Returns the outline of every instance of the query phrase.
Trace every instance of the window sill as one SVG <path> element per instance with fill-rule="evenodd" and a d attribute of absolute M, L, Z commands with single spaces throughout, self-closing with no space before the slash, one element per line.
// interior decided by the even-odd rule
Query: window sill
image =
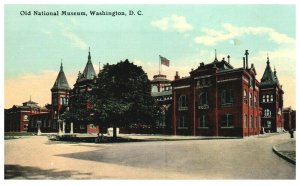
<path fill-rule="evenodd" d="M 233 106 L 233 103 L 225 103 L 221 104 L 221 107 L 229 107 Z"/>
<path fill-rule="evenodd" d="M 188 127 L 178 127 L 178 129 L 188 129 Z"/>
<path fill-rule="evenodd" d="M 209 129 L 209 127 L 198 127 L 198 129 Z"/>
<path fill-rule="evenodd" d="M 233 129 L 235 127 L 232 126 L 230 127 L 222 127 L 220 128 L 227 129 Z"/>
<path fill-rule="evenodd" d="M 179 106 L 178 111 L 187 111 L 188 109 L 188 107 L 180 107 Z"/>

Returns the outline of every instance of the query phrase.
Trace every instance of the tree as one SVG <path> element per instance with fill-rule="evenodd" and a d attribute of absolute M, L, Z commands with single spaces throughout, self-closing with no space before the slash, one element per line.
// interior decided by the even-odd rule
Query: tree
<path fill-rule="evenodd" d="M 92 115 L 93 111 L 93 108 L 90 106 L 94 99 L 93 98 L 93 94 L 94 93 L 85 91 L 86 92 L 82 92 L 74 94 L 70 99 L 69 104 L 69 109 L 62 115 L 62 119 L 64 119 L 68 121 L 74 121 L 78 124 L 86 123 L 92 121 L 94 119 Z"/>
<path fill-rule="evenodd" d="M 113 65 L 106 64 L 98 77 L 97 86 L 95 92 L 96 98 L 94 106 L 95 116 L 100 123 L 108 127 L 113 127 L 113 137 L 116 138 L 116 127 L 127 127 L 133 124 L 141 124 L 154 125 L 156 120 L 161 116 L 159 107 L 151 95 L 151 85 L 147 75 L 142 68 L 130 63 L 127 59 L 125 60 Z"/>

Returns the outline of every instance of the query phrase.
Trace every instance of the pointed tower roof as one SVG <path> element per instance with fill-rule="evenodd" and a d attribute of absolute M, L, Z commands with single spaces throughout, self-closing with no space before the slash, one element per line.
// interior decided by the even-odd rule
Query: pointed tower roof
<path fill-rule="evenodd" d="M 94 68 L 92 64 L 90 52 L 90 47 L 89 50 L 88 60 L 84 70 L 82 74 L 82 77 L 85 79 L 93 79 L 96 74 Z"/>
<path fill-rule="evenodd" d="M 270 85 L 275 85 L 279 83 L 276 75 L 276 71 L 275 70 L 275 75 L 273 72 L 270 66 L 269 56 L 268 58 L 267 56 L 267 65 L 264 72 L 263 77 L 261 79 L 261 86 Z"/>
<path fill-rule="evenodd" d="M 51 90 L 58 90 L 62 89 L 66 90 L 70 90 L 70 88 L 64 72 L 63 69 L 62 61 L 61 63 L 60 70 L 57 77 L 55 82 Z"/>

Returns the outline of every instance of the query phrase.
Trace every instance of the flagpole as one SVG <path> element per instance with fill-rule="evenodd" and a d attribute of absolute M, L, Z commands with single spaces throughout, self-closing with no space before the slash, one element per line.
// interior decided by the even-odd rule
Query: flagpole
<path fill-rule="evenodd" d="M 161 65 L 160 54 L 159 57 L 159 76 L 161 73 Z"/>

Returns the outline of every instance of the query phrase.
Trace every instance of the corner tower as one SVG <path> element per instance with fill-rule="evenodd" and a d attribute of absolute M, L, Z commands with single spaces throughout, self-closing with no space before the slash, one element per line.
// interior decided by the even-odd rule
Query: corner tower
<path fill-rule="evenodd" d="M 51 89 L 52 97 L 51 101 L 52 105 L 52 112 L 57 114 L 58 116 L 60 113 L 60 111 L 63 106 L 67 106 L 69 101 L 69 96 L 70 88 L 64 72 L 63 69 L 63 65 L 61 61 L 61 63 L 60 70 L 57 77 L 55 82 L 52 88 Z"/>
<path fill-rule="evenodd" d="M 282 131 L 284 126 L 283 119 L 283 96 L 284 92 L 282 89 L 282 85 L 280 85 L 277 75 L 276 69 L 274 67 L 274 73 L 272 70 L 270 66 L 269 56 L 268 58 L 267 56 L 267 65 L 264 72 L 262 79 L 261 77 L 260 90 L 260 105 L 262 109 L 261 124 L 265 131 L 272 132 L 280 132 Z"/>

